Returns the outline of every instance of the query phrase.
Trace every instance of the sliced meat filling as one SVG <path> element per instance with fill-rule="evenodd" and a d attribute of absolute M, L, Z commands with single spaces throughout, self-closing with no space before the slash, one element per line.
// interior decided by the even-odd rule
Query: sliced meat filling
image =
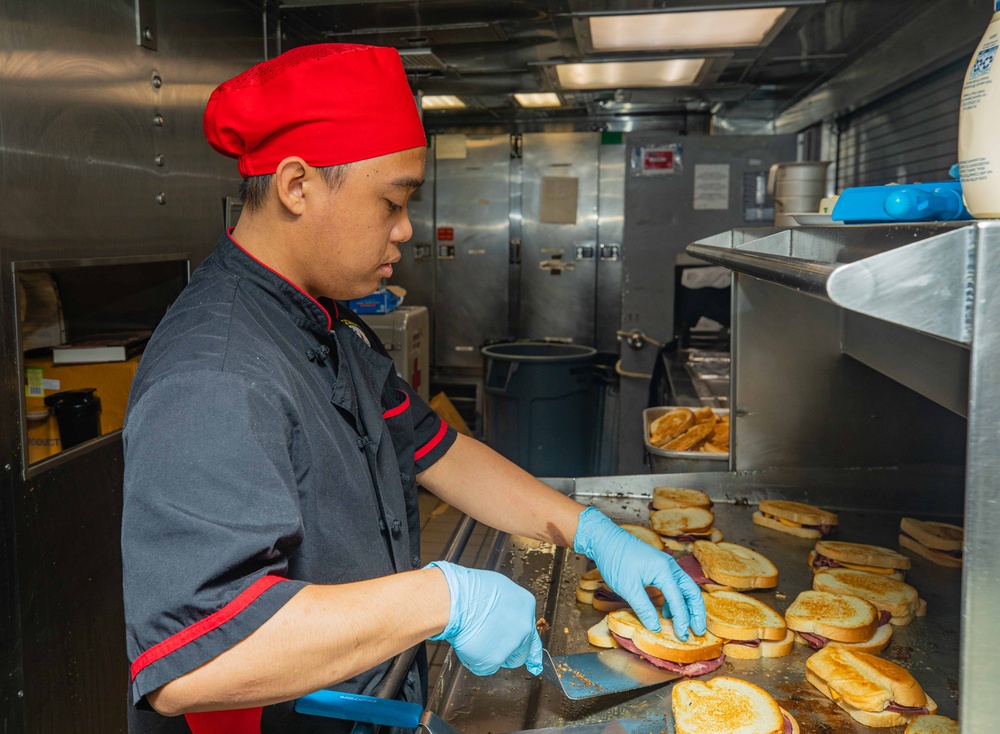
<path fill-rule="evenodd" d="M 685 554 L 676 559 L 679 566 L 699 585 L 711 583 L 714 583 L 704 572 L 700 564 L 693 554 Z"/>
<path fill-rule="evenodd" d="M 839 562 L 835 560 L 818 553 L 816 553 L 812 566 L 818 568 L 837 568 L 842 566 Z"/>
<path fill-rule="evenodd" d="M 807 643 L 810 648 L 815 649 L 820 649 L 830 642 L 830 638 L 811 633 L 801 632 L 797 632 Z"/>
<path fill-rule="evenodd" d="M 793 734 L 794 730 L 791 721 L 788 717 L 783 714 L 782 716 L 783 722 L 783 734 Z"/>
<path fill-rule="evenodd" d="M 662 659 L 648 654 L 638 649 L 632 641 L 612 632 L 613 638 L 625 649 L 637 655 L 658 667 L 689 677 L 700 676 L 720 668 L 725 659 L 725 654 L 711 660 L 699 661 L 685 665 Z"/>
<path fill-rule="evenodd" d="M 594 591 L 594 598 L 606 602 L 625 602 L 625 600 L 614 592 L 604 588 L 599 588 Z"/>
<path fill-rule="evenodd" d="M 885 710 L 891 711 L 897 713 L 915 715 L 929 715 L 929 709 L 926 707 L 908 707 L 897 704 L 894 701 L 889 703 Z"/>
<path fill-rule="evenodd" d="M 884 610 L 879 610 L 879 615 L 880 613 L 878 625 L 880 627 L 890 623 L 892 615 L 890 611 Z"/>
<path fill-rule="evenodd" d="M 759 647 L 762 641 L 758 638 L 759 639 L 740 641 L 742 640 L 728 640 L 726 644 L 732 644 L 741 645 L 753 648 Z"/>

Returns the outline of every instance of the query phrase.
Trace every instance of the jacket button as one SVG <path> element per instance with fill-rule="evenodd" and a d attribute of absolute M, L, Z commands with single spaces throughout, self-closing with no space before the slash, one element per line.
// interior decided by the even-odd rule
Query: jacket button
<path fill-rule="evenodd" d="M 406 682 L 411 685 L 414 685 L 415 681 L 415 677 L 413 672 L 411 671 L 407 673 L 406 678 Z"/>
<path fill-rule="evenodd" d="M 420 556 L 415 554 L 411 556 L 411 564 L 414 569 L 420 566 Z"/>
<path fill-rule="evenodd" d="M 401 533 L 402 524 L 400 520 L 392 520 L 391 531 L 393 537 L 398 538 Z"/>
<path fill-rule="evenodd" d="M 400 472 L 400 476 L 401 482 L 404 486 L 409 484 L 411 480 L 411 476 L 405 472 Z"/>
<path fill-rule="evenodd" d="M 386 531 L 387 527 L 385 521 L 381 518 L 379 518 L 378 523 L 380 531 L 383 533 Z"/>

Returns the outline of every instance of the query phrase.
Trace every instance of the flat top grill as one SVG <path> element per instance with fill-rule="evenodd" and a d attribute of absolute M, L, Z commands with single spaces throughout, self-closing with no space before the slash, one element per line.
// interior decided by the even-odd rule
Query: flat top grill
<path fill-rule="evenodd" d="M 586 702 L 569 702 L 553 687 L 521 670 L 502 670 L 494 676 L 479 678 L 464 670 L 450 652 L 429 705 L 463 734 L 489 734 L 626 718 L 647 718 L 651 731 L 674 732 L 670 705 L 672 684 L 638 695 L 632 693 L 603 697 Z M 892 643 L 880 656 L 907 668 L 939 706 L 939 714 L 957 718 L 961 580 L 961 569 L 947 569 L 915 556 L 906 578 L 928 602 L 928 614 L 905 627 L 894 627 Z M 586 630 L 605 615 L 575 600 L 575 587 L 580 574 L 593 565 L 583 556 L 531 540 L 498 534 L 488 567 L 502 571 L 534 593 L 538 600 L 538 616 L 546 618 L 550 628 L 542 635 L 546 648 L 554 655 L 596 651 L 586 640 Z M 813 650 L 797 643 L 790 656 L 752 661 L 728 659 L 718 671 L 703 678 L 725 675 L 743 678 L 761 686 L 797 718 L 804 734 L 878 731 L 859 724 L 805 681 L 805 662 Z M 715 504 L 715 525 L 723 531 L 726 540 L 751 547 L 769 558 L 780 569 L 778 588 L 752 594 L 783 614 L 799 592 L 811 588 L 812 574 L 805 559 L 816 542 L 758 527 L 751 520 L 755 505 Z M 874 544 L 896 549 L 900 513 L 874 510 L 839 511 L 841 526 L 833 539 Z M 609 496 L 585 498 L 618 522 L 648 523 L 647 498 Z"/>

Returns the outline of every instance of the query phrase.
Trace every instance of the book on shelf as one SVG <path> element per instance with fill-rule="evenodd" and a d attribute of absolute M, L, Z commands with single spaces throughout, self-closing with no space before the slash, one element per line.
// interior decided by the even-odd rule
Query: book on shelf
<path fill-rule="evenodd" d="M 109 362 L 122 362 L 141 354 L 151 335 L 151 330 L 143 330 L 118 333 L 94 335 L 52 348 L 52 364 L 75 364 Z"/>

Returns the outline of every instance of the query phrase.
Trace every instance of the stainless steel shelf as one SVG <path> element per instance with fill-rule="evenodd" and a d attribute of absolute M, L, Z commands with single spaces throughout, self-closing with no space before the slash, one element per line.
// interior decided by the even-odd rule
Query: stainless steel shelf
<path fill-rule="evenodd" d="M 1000 680 L 1000 654 L 980 641 L 983 630 L 992 626 L 1000 594 L 1000 505 L 997 501 L 997 479 L 1000 471 L 1000 301 L 1000 221 L 935 224 L 733 230 L 690 244 L 687 253 L 734 270 L 733 367 L 734 471 L 783 467 L 839 467 L 864 471 L 881 467 L 916 470 L 937 460 L 964 471 L 964 561 L 961 606 L 959 719 L 965 731 L 992 731 L 1000 713 L 995 681 Z M 898 512 L 912 512 L 913 500 L 899 496 L 892 503 Z M 892 379 L 859 368 L 857 361 Z M 948 410 L 928 404 L 921 395 Z M 952 490 L 940 487 L 942 498 Z"/>
<path fill-rule="evenodd" d="M 978 222 L 905 225 L 734 230 L 693 243 L 686 249 L 691 255 L 743 273 L 823 298 L 841 307 L 937 337 L 964 344 L 970 343 L 971 303 L 974 289 L 975 249 L 982 243 L 1000 238 L 1000 223 Z"/>

